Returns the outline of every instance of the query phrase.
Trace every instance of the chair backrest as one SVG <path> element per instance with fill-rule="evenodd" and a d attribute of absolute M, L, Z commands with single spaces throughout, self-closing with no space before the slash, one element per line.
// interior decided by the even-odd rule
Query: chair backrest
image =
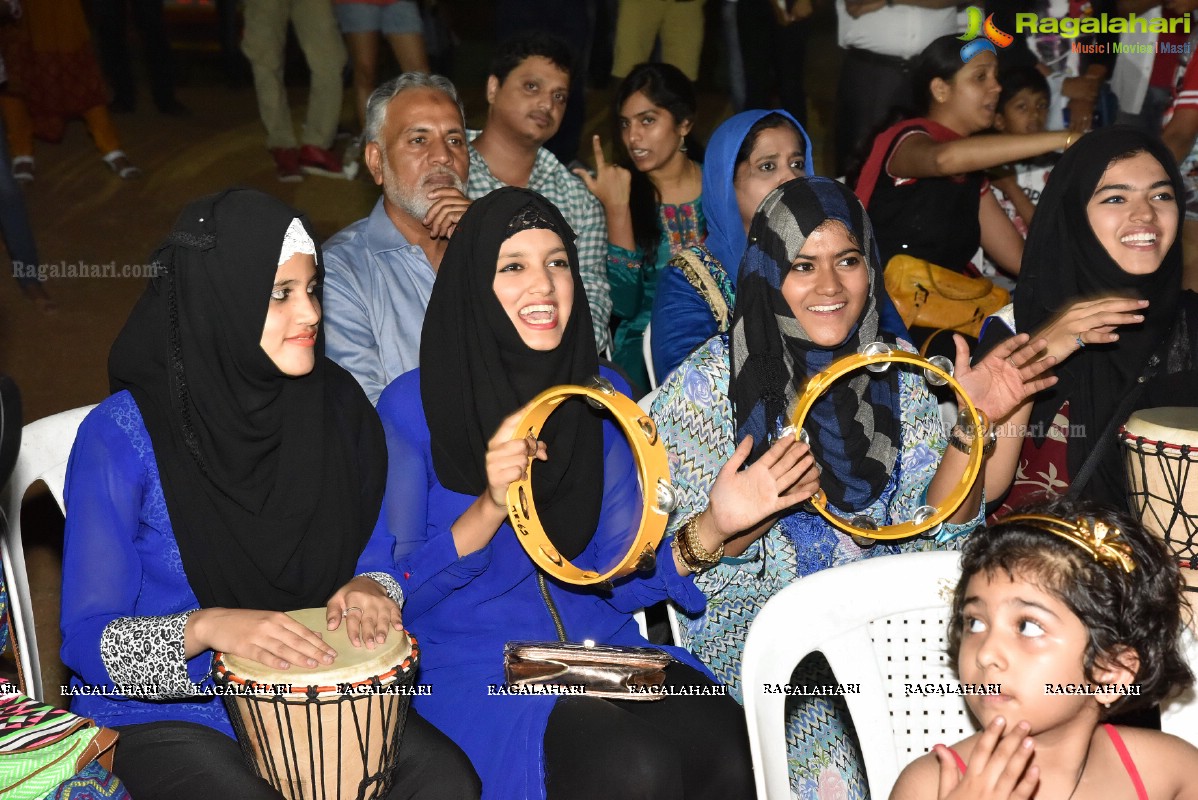
<path fill-rule="evenodd" d="M 1191 743 L 1198 743 L 1198 687 L 1192 686 L 1179 696 L 1161 705 L 1161 730 Z M 1183 651 L 1192 673 L 1198 676 L 1198 639 L 1195 635 L 1194 630 L 1191 626 L 1185 630 L 1183 637 Z"/>
<path fill-rule="evenodd" d="M 976 731 L 944 651 L 951 596 L 960 571 L 956 552 L 929 552 L 880 557 L 830 569 L 802 578 L 770 599 L 750 626 L 743 657 L 742 678 L 758 800 L 790 800 L 783 692 L 766 692 L 766 686 L 788 685 L 795 667 L 808 653 L 822 652 L 840 683 L 852 685 L 844 697 L 858 735 L 872 797 L 887 798 L 902 767 L 937 743 L 956 742 Z"/>
<path fill-rule="evenodd" d="M 19 455 L 10 480 L 3 492 L 3 511 L 8 523 L 0 532 L 0 554 L 9 591 L 10 612 L 15 643 L 18 647 L 20 667 L 25 677 L 25 693 L 44 701 L 41 671 L 21 531 L 21 506 L 27 489 L 39 480 L 45 483 L 61 509 L 65 510 L 63 495 L 67 463 L 77 430 L 83 419 L 94 406 L 73 409 L 32 422 L 24 427 Z"/>
<path fill-rule="evenodd" d="M 650 385 L 648 388 L 653 389 L 658 386 L 657 378 L 654 368 L 651 345 L 651 324 L 647 324 L 643 334 L 642 347 L 642 353 Z"/>

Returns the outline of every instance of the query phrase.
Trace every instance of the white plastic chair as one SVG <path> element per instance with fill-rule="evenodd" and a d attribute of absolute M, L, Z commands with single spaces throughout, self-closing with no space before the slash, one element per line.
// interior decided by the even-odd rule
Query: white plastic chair
<path fill-rule="evenodd" d="M 8 523 L 0 526 L 0 552 L 9 593 L 10 615 L 14 639 L 19 647 L 21 670 L 25 677 L 27 694 L 44 701 L 41 670 L 28 577 L 26 570 L 21 528 L 21 508 L 27 489 L 38 480 L 43 481 L 65 514 L 63 492 L 67 462 L 79 425 L 94 405 L 69 410 L 24 425 L 18 459 L 11 478 L 3 493 L 3 513 Z"/>
<path fill-rule="evenodd" d="M 1161 712 L 1161 730 L 1191 743 L 1198 743 L 1198 690 L 1192 686 L 1181 695 L 1162 705 Z M 1183 637 L 1184 654 L 1192 672 L 1198 676 L 1198 641 L 1192 629 L 1187 629 Z"/>
<path fill-rule="evenodd" d="M 650 385 L 649 389 L 655 389 L 658 385 L 653 362 L 650 337 L 651 333 L 651 324 L 647 324 L 643 334 L 642 353 Z"/>
<path fill-rule="evenodd" d="M 953 743 L 977 730 L 961 695 L 907 694 L 905 684 L 958 684 L 945 656 L 945 638 L 952 593 L 959 575 L 958 554 L 948 551 L 885 556 L 830 569 L 803 578 L 771 597 L 750 627 L 743 656 L 742 679 L 757 792 L 760 800 L 790 800 L 783 693 L 765 693 L 765 685 L 788 685 L 795 667 L 811 652 L 822 652 L 840 684 L 859 684 L 860 692 L 844 696 L 858 735 L 872 798 L 887 798 L 902 767 L 937 743 Z"/>

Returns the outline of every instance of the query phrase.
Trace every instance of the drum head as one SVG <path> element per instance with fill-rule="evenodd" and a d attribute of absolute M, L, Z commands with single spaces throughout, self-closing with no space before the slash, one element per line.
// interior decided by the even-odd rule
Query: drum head
<path fill-rule="evenodd" d="M 1160 407 L 1135 411 L 1124 426 L 1128 436 L 1157 442 L 1198 447 L 1198 407 Z"/>
<path fill-rule="evenodd" d="M 322 607 L 287 612 L 289 616 L 319 634 L 339 654 L 332 665 L 319 664 L 313 668 L 295 664 L 285 670 L 279 670 L 251 660 L 228 654 L 222 654 L 221 659 L 227 671 L 241 680 L 267 684 L 292 684 L 298 686 L 335 686 L 385 674 L 410 656 L 412 652 L 410 640 L 405 632 L 390 631 L 384 644 L 372 650 L 363 647 L 355 647 L 349 640 L 344 622 L 336 631 L 327 631 L 326 609 Z"/>

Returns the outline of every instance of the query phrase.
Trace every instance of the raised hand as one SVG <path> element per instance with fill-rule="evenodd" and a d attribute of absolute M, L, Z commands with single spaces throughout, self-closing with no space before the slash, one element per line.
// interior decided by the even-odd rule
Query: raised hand
<path fill-rule="evenodd" d="M 1086 345 L 1109 344 L 1119 340 L 1119 335 L 1114 332 L 1117 327 L 1143 322 L 1143 310 L 1148 307 L 1150 301 L 1115 295 L 1107 295 L 1076 301 L 1036 333 L 1037 339 L 1046 340 L 1046 354 L 1056 357 L 1058 362 L 1063 361 Z"/>
<path fill-rule="evenodd" d="M 939 777 L 938 800 L 1028 800 L 1036 790 L 1039 780 L 1039 768 L 1028 765 L 1034 752 L 1034 742 L 1028 735 L 1031 727 L 1024 721 L 1005 730 L 1006 724 L 1002 717 L 996 717 L 980 736 L 973 750 L 966 773 L 962 775 L 951 753 L 941 744 L 932 749 L 939 763 Z"/>
<path fill-rule="evenodd" d="M 287 669 L 294 663 L 312 668 L 322 664 L 332 664 L 337 652 L 321 639 L 320 635 L 281 612 L 219 608 L 207 608 L 194 612 L 189 619 L 185 631 L 185 652 L 189 658 L 205 650 L 220 651 L 251 660 L 276 669 Z"/>
<path fill-rule="evenodd" d="M 506 510 L 508 485 L 524 477 L 530 465 L 529 458 L 548 461 L 547 446 L 531 436 L 512 440 L 517 424 L 529 407 L 525 406 L 505 419 L 489 442 L 485 459 L 488 496 L 494 504 Z"/>
<path fill-rule="evenodd" d="M 767 519 L 810 498 L 819 490 L 819 472 L 809 446 L 799 442 L 794 434 L 788 434 L 777 441 L 747 469 L 742 468 L 752 449 L 752 436 L 746 436 L 719 472 L 710 493 L 709 512 L 723 542 L 740 533 L 754 528 Z"/>
<path fill-rule="evenodd" d="M 449 238 L 452 234 L 465 211 L 473 202 L 454 186 L 440 186 L 429 191 L 427 197 L 434 202 L 422 222 L 428 229 L 432 238 Z"/>
<path fill-rule="evenodd" d="M 356 647 L 364 646 L 371 650 L 385 642 L 389 630 L 403 631 L 401 610 L 378 582 L 368 577 L 356 576 L 340 589 L 329 600 L 326 608 L 327 630 L 336 631 L 344 621 L 350 642 Z"/>
<path fill-rule="evenodd" d="M 1020 334 L 1007 340 L 993 350 L 978 364 L 970 366 L 968 346 L 962 336 L 954 334 L 956 353 L 954 375 L 974 404 L 986 414 L 993 423 L 1005 418 L 1029 397 L 1055 384 L 1058 379 L 1047 372 L 1057 361 L 1052 355 L 1040 357 L 1046 346 L 1046 340 L 1041 337 L 1032 342 L 1027 334 Z"/>
<path fill-rule="evenodd" d="M 575 169 L 574 173 L 582 179 L 588 190 L 597 197 L 610 215 L 611 209 L 627 208 L 629 203 L 631 179 L 631 173 L 623 167 L 606 161 L 603 151 L 600 136 L 595 134 L 592 141 L 596 168 L 594 177 L 585 169 Z"/>

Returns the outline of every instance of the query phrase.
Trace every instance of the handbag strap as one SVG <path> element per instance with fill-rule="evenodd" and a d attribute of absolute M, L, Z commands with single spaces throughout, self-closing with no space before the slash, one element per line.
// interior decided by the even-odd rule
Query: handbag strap
<path fill-rule="evenodd" d="M 688 247 L 681 250 L 675 258 L 675 265 L 679 267 L 690 284 L 707 302 L 717 324 L 718 332 L 723 333 L 729 329 L 729 313 L 728 304 L 721 289 L 712 275 L 692 249 Z"/>

